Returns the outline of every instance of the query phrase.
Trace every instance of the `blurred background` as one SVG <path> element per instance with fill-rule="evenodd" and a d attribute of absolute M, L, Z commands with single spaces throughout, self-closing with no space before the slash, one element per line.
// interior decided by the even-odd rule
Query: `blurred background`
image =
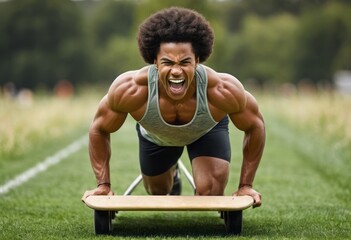
<path fill-rule="evenodd" d="M 276 119 L 285 124 L 289 123 L 312 134 L 325 137 L 337 151 L 341 149 L 351 149 L 351 116 L 348 110 L 351 102 L 351 1 L 339 0 L 185 0 L 0 0 L 0 161 L 32 151 L 46 143 L 71 136 L 72 138 L 86 132 L 95 112 L 99 101 L 115 78 L 124 71 L 137 69 L 145 65 L 138 51 L 136 36 L 139 26 L 146 17 L 163 8 L 175 5 L 195 9 L 209 20 L 215 31 L 215 43 L 213 53 L 205 64 L 219 71 L 230 73 L 239 79 L 249 91 L 254 92 L 269 125 Z"/>
<path fill-rule="evenodd" d="M 176 1 L 164 0 L 160 1 L 144 0 L 0 0 L 0 85 L 2 94 L 15 95 L 22 89 L 33 91 L 46 91 L 61 95 L 70 94 L 77 88 L 98 85 L 108 86 L 117 75 L 127 70 L 136 69 L 145 65 L 138 53 L 136 38 L 138 26 L 144 19 L 157 10 L 174 5 L 195 9 L 204 15 L 211 23 L 215 32 L 215 41 L 214 52 L 206 64 L 220 71 L 231 73 L 246 85 L 252 85 L 261 88 L 285 88 L 303 87 L 309 90 L 339 88 L 343 91 L 347 91 L 347 86 L 350 82 L 351 58 L 351 2 L 344 0 L 313 0 L 309 1 L 297 0 L 180 0 Z"/>
<path fill-rule="evenodd" d="M 263 194 L 264 207 L 248 215 L 246 236 L 253 238 L 278 239 L 351 239 L 350 229 L 351 163 L 351 0 L 0 0 L 0 191 L 3 184 L 41 162 L 87 134 L 99 102 L 114 79 L 124 71 L 137 69 L 146 65 L 139 55 L 136 38 L 138 27 L 146 17 L 158 10 L 174 5 L 196 9 L 209 20 L 215 32 L 214 52 L 205 64 L 220 72 L 227 72 L 237 77 L 256 98 L 265 119 L 267 134 L 266 148 L 254 185 Z M 66 163 L 54 167 L 0 199 L 0 239 L 90 239 L 92 232 L 92 219 L 79 200 L 83 192 L 95 185 L 87 148 L 69 156 Z M 134 120 L 129 117 L 119 132 L 111 136 L 113 153 L 111 164 L 113 188 L 118 193 L 124 191 L 138 172 L 138 146 Z M 161 213 L 152 218 L 136 218 L 128 224 L 125 237 L 140 238 L 135 231 L 135 223 L 153 232 L 146 236 L 162 238 L 184 236 L 183 227 L 176 227 L 181 233 L 172 234 L 172 224 L 180 222 L 189 233 L 202 238 L 205 224 L 198 222 L 201 234 L 191 226 L 197 223 L 196 217 L 171 221 Z M 242 133 L 230 124 L 233 166 L 226 194 L 231 194 L 239 179 Z M 160 230 L 155 222 L 167 224 L 161 228 L 161 235 L 155 234 Z M 184 162 L 190 165 L 185 155 Z"/>

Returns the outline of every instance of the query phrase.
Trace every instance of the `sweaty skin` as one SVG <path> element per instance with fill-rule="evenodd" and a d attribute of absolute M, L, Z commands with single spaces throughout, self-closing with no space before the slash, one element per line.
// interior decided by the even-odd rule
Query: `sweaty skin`
<path fill-rule="evenodd" d="M 207 66 L 208 86 L 207 92 L 209 109 L 215 121 L 219 121 L 227 114 L 234 125 L 245 133 L 243 144 L 243 158 L 239 186 L 233 195 L 251 195 L 254 200 L 254 207 L 261 206 L 261 194 L 252 188 L 254 179 L 264 148 L 265 131 L 264 122 L 255 99 L 251 94 L 247 92 L 239 81 L 231 75 L 217 72 Z M 147 86 L 148 66 L 139 70 L 127 72 L 117 77 L 100 103 L 96 114 L 89 131 L 89 150 L 92 167 L 96 177 L 97 184 L 101 184 L 95 189 L 86 191 L 82 198 L 83 202 L 89 195 L 100 195 L 113 194 L 109 187 L 110 179 L 109 163 L 110 157 L 110 133 L 117 131 L 123 124 L 129 113 L 137 122 L 142 118 L 146 110 L 148 91 Z M 159 106 L 162 117 L 168 124 L 186 124 L 193 118 L 196 108 L 196 94 L 195 69 L 199 61 L 194 54 L 191 43 L 161 43 L 160 50 L 154 63 L 159 73 Z M 227 183 L 229 172 L 229 162 L 212 157 L 198 157 L 192 160 L 192 167 L 197 195 L 223 195 Z M 151 194 L 166 194 L 172 186 L 174 167 L 168 171 L 158 176 L 143 176 L 144 187 Z"/>

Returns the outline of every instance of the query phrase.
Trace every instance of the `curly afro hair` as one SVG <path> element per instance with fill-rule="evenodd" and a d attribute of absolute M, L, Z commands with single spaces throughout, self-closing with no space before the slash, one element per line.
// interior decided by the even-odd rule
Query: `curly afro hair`
<path fill-rule="evenodd" d="M 198 57 L 200 62 L 204 62 L 211 54 L 214 40 L 214 36 L 213 31 L 209 23 L 202 15 L 195 11 L 189 9 L 177 7 L 173 7 L 164 9 L 152 15 L 148 18 L 140 25 L 137 39 L 138 41 L 139 50 L 145 62 L 153 64 L 159 51 L 161 43 L 170 42 L 189 42 L 191 43 L 196 57 Z"/>

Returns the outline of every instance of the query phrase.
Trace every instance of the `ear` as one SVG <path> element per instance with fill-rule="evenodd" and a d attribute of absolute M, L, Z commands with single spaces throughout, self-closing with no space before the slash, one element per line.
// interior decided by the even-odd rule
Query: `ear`
<path fill-rule="evenodd" d="M 200 61 L 199 62 L 199 57 L 197 57 L 195 61 L 196 61 L 196 65 L 198 65 Z"/>

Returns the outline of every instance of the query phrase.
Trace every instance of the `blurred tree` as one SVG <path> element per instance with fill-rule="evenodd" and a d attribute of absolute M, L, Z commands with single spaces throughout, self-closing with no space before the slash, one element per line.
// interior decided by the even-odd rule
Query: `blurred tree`
<path fill-rule="evenodd" d="M 268 17 L 276 14 L 287 13 L 298 15 L 300 12 L 302 8 L 303 4 L 305 4 L 303 0 L 267 0 L 263 1 L 259 0 L 245 0 L 247 1 L 242 1 L 242 4 L 246 6 L 246 8 L 250 10 L 250 13 L 254 13 L 262 17 Z M 317 0 L 315 1 L 310 1 L 313 2 L 321 2 L 325 0 Z"/>
<path fill-rule="evenodd" d="M 90 30 L 92 34 L 94 41 L 97 47 L 105 45 L 110 39 L 115 37 L 116 35 L 125 37 L 130 35 L 131 29 L 133 25 L 133 21 L 135 17 L 135 11 L 136 5 L 134 1 L 123 1 L 105 0 L 98 4 L 91 20 L 91 26 Z"/>
<path fill-rule="evenodd" d="M 100 1 L 90 0 L 85 3 L 66 0 L 12 0 L 7 2 L 0 2 L 0 52 L 0 86 L 11 81 L 19 87 L 35 88 L 40 86 L 51 87 L 60 79 L 67 79 L 75 83 L 89 83 L 93 79 L 99 79 L 94 83 L 109 83 L 121 72 L 144 65 L 138 53 L 136 38 L 139 24 L 156 11 L 171 6 L 179 6 L 197 10 L 209 20 L 215 31 L 215 40 L 214 51 L 207 64 L 221 71 L 231 73 L 244 81 L 252 77 L 260 82 L 273 81 L 279 83 L 308 77 L 315 83 L 325 79 L 330 79 L 334 72 L 340 69 L 351 69 L 351 27 L 350 2 L 346 0 L 279 0 L 260 1 L 256 0 L 235 1 L 193 0 L 181 0 L 177 1 L 169 0 L 158 1 L 150 0 L 108 0 Z"/>
<path fill-rule="evenodd" d="M 9 82 L 8 78 L 10 77 L 10 59 L 9 39 L 6 35 L 5 31 L 8 20 L 8 12 L 9 7 L 7 2 L 4 2 L 0 8 L 0 35 L 1 33 L 0 42 L 0 89 L 2 84 L 4 84 Z"/>
<path fill-rule="evenodd" d="M 318 9 L 314 8 L 308 8 L 302 17 L 300 27 L 298 33 L 298 51 L 296 51 L 295 74 L 296 81 L 303 79 L 307 79 L 313 83 L 324 82 L 324 81 L 331 82 L 333 75 L 337 70 L 346 69 L 351 70 L 351 16 L 350 18 L 351 7 L 344 4 L 334 3 L 330 3 Z"/>
<path fill-rule="evenodd" d="M 214 57 L 210 62 L 218 69 L 225 72 L 229 72 L 243 81 L 250 79 L 254 79 L 261 84 L 270 81 L 277 83 L 286 82 L 292 80 L 292 69 L 294 45 L 295 39 L 294 37 L 297 26 L 297 21 L 294 16 L 287 14 L 281 14 L 266 18 L 262 18 L 255 15 L 250 15 L 245 18 L 242 29 L 239 33 L 227 36 L 221 43 L 216 45 Z"/>
<path fill-rule="evenodd" d="M 85 50 L 81 15 L 72 2 L 68 0 L 12 0 L 5 4 L 1 24 L 2 40 L 0 44 L 0 49 L 2 53 L 0 57 L 0 85 L 8 82 L 12 82 L 19 88 L 53 87 L 58 80 L 63 79 L 67 79 L 74 82 L 85 80 L 88 75 L 84 73 L 87 69 L 88 59 L 86 50 Z"/>
<path fill-rule="evenodd" d="M 108 43 L 106 44 L 104 49 L 101 49 L 100 54 L 97 55 L 97 67 L 99 82 L 110 84 L 118 75 L 126 71 L 133 70 L 140 68 L 144 65 L 142 58 L 139 55 L 138 49 L 135 41 L 131 41 L 130 38 L 116 36 L 110 39 Z"/>
<path fill-rule="evenodd" d="M 203 15 L 209 20 L 213 19 L 213 15 L 208 0 L 176 0 L 178 1 L 170 0 L 164 0 L 160 1 L 150 0 L 142 0 L 144 1 L 140 1 L 138 5 L 138 9 L 136 17 L 137 17 L 136 21 L 135 21 L 137 25 L 141 24 L 144 20 L 152 14 L 164 8 L 175 6 L 179 7 L 183 7 L 196 10 L 197 11 Z"/>
<path fill-rule="evenodd" d="M 132 26 L 134 26 L 136 3 L 135 1 L 120 0 L 120 1 L 107 0 L 98 2 L 95 11 L 94 10 L 88 22 L 89 26 L 88 32 L 89 39 L 91 46 L 90 50 L 94 58 L 95 65 L 93 68 L 96 75 L 96 83 L 107 85 L 116 78 L 117 75 L 129 69 L 134 69 L 137 65 L 139 56 L 133 53 L 137 52 L 137 47 L 135 37 L 131 38 Z M 128 64 L 130 64 L 129 68 L 124 67 Z"/>
<path fill-rule="evenodd" d="M 240 31 L 245 18 L 250 15 L 256 15 L 262 18 L 269 17 L 277 14 L 288 13 L 294 15 L 299 15 L 302 9 L 303 5 L 303 0 L 267 0 L 263 1 L 259 0 L 246 0 L 244 1 L 221 1 L 212 5 L 216 10 L 218 16 L 224 24 L 226 29 L 231 33 Z"/>

